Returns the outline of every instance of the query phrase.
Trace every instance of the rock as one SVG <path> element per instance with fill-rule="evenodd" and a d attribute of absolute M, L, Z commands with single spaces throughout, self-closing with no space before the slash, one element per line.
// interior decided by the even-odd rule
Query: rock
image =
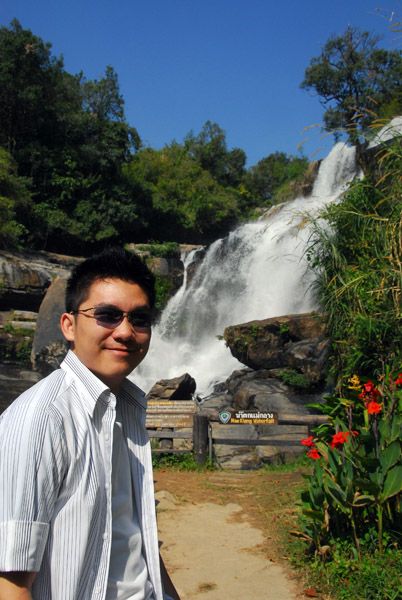
<path fill-rule="evenodd" d="M 4 411 L 18 396 L 41 379 L 41 374 L 33 372 L 19 366 L 0 363 L 0 413 Z"/>
<path fill-rule="evenodd" d="M 54 280 L 48 290 L 39 310 L 37 325 L 33 343 L 32 354 L 32 361 L 34 369 L 40 372 L 43 376 L 47 375 L 59 367 L 68 349 L 68 344 L 63 335 L 60 328 L 60 317 L 65 309 L 65 292 L 67 277 L 61 277 Z"/>
<path fill-rule="evenodd" d="M 0 310 L 16 309 L 33 311 L 37 312 L 48 288 L 55 277 L 66 275 L 72 266 L 82 259 L 77 259 L 54 254 L 34 252 L 12 252 L 0 251 Z"/>
<path fill-rule="evenodd" d="M 219 467 L 234 469 L 255 469 L 259 467 L 261 463 L 260 459 L 256 454 L 253 446 L 230 445 L 230 439 L 257 439 L 258 435 L 255 429 L 252 425 L 225 425 L 218 423 L 212 423 L 212 434 L 213 438 L 223 439 L 228 440 L 228 443 L 222 444 L 214 444 L 215 459 Z"/>
<path fill-rule="evenodd" d="M 231 351 L 232 355 L 244 364 L 253 369 L 279 369 L 289 367 L 303 373 L 313 382 L 322 381 L 326 374 L 326 365 L 329 349 L 325 318 L 319 314 L 314 312 L 305 314 L 278 317 L 232 326 L 225 329 L 224 338 Z"/>
<path fill-rule="evenodd" d="M 165 510 L 174 510 L 178 508 L 179 503 L 171 493 L 165 490 L 161 490 L 155 493 L 155 501 L 158 511 Z"/>
<path fill-rule="evenodd" d="M 277 379 L 275 370 L 253 371 L 249 369 L 235 371 L 226 382 L 227 392 L 211 395 L 200 404 L 199 410 L 217 419 L 221 411 L 244 410 L 256 410 L 262 412 L 278 412 L 278 418 L 303 416 L 314 414 L 314 410 L 305 406 L 309 403 L 321 403 L 323 387 L 314 393 L 301 392 Z M 306 450 L 299 442 L 308 435 L 308 428 L 304 425 L 231 425 L 212 422 L 213 437 L 228 439 L 228 444 L 214 444 L 215 459 L 218 465 L 230 469 L 252 469 L 271 462 L 282 462 L 302 454 Z M 238 446 L 230 443 L 232 438 L 270 441 L 269 445 Z"/>
<path fill-rule="evenodd" d="M 172 284 L 171 295 L 172 295 L 180 288 L 183 282 L 184 274 L 184 265 L 180 258 L 180 248 L 175 255 L 164 257 L 153 256 L 151 251 L 159 246 L 163 248 L 163 244 L 159 245 L 153 244 L 129 244 L 128 249 L 138 254 L 145 260 L 148 267 L 155 275 L 168 279 Z"/>
<path fill-rule="evenodd" d="M 147 395 L 147 400 L 155 400 L 159 399 L 172 400 L 188 400 L 192 398 L 196 388 L 196 381 L 187 373 L 181 376 L 172 379 L 160 380 L 155 384 Z"/>
<path fill-rule="evenodd" d="M 227 393 L 220 393 L 218 394 L 213 394 L 207 398 L 201 403 L 199 407 L 201 412 L 206 412 L 209 414 L 213 414 L 218 417 L 219 413 L 226 410 L 231 410 L 233 406 L 233 400 L 232 396 Z"/>

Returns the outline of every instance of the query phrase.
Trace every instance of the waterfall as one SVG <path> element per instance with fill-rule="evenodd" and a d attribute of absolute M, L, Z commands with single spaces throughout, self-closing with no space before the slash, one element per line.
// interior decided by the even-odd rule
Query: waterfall
<path fill-rule="evenodd" d="M 186 273 L 183 286 L 169 302 L 153 332 L 151 348 L 145 360 L 135 371 L 134 381 L 147 392 L 158 379 L 167 379 L 188 373 L 197 381 L 197 394 L 203 397 L 211 393 L 215 384 L 225 380 L 233 370 L 244 367 L 231 354 L 220 337 L 227 326 L 281 315 L 307 312 L 317 308 L 311 288 L 312 278 L 304 254 L 311 231 L 306 215 L 315 214 L 328 203 L 336 201 L 356 174 L 355 149 L 339 142 L 321 163 L 312 194 L 309 198 L 299 198 L 273 207 L 257 221 L 240 226 L 225 238 L 217 241 L 210 246 L 189 285 L 187 285 L 187 268 L 193 260 L 193 252 L 185 258 Z"/>

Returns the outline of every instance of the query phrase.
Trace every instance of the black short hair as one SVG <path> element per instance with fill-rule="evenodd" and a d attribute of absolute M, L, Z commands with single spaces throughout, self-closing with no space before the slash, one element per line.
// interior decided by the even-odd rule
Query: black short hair
<path fill-rule="evenodd" d="M 147 295 L 151 309 L 153 309 L 155 304 L 155 278 L 153 274 L 139 256 L 120 247 L 110 247 L 78 264 L 73 270 L 67 282 L 65 301 L 66 312 L 76 311 L 89 295 L 90 286 L 96 281 L 108 279 L 118 279 L 129 282 L 135 283 L 140 286 Z"/>

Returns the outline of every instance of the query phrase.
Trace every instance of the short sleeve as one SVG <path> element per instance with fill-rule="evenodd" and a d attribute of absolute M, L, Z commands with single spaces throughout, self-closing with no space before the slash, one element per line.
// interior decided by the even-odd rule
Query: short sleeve
<path fill-rule="evenodd" d="M 39 571 L 49 532 L 50 526 L 63 476 L 64 435 L 60 417 L 43 395 L 43 385 L 36 391 L 34 386 L 14 402 L 0 418 L 0 571 L 18 570 L 35 572 Z"/>

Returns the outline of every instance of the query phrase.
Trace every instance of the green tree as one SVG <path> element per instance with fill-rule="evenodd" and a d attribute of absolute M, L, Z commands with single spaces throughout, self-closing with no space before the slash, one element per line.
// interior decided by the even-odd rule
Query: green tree
<path fill-rule="evenodd" d="M 307 168 L 308 164 L 308 159 L 302 156 L 297 157 L 281 152 L 275 152 L 260 160 L 256 165 L 249 168 L 244 181 L 245 186 L 255 200 L 256 205 L 261 206 L 268 206 L 275 202 L 275 194 L 280 190 L 282 186 L 301 177 Z"/>
<path fill-rule="evenodd" d="M 320 97 L 320 102 L 326 109 L 323 116 L 326 130 L 334 132 L 337 140 L 341 135 L 342 131 L 346 131 L 350 141 L 355 144 L 359 143 L 361 134 L 365 132 L 374 115 L 391 118 L 400 112 L 402 105 L 402 56 L 399 50 L 387 51 L 378 47 L 379 38 L 371 33 L 349 26 L 343 34 L 331 36 L 324 46 L 319 56 L 311 59 L 310 65 L 305 72 L 305 77 L 301 85 L 301 89 L 312 90 Z"/>
<path fill-rule="evenodd" d="M 25 232 L 25 229 L 19 220 L 18 214 L 25 210 L 30 200 L 30 194 L 27 180 L 17 176 L 16 165 L 9 153 L 5 149 L 0 147 L 0 247 L 3 248 L 17 246 L 21 238 Z"/>
<path fill-rule="evenodd" d="M 196 136 L 191 131 L 184 140 L 184 145 L 186 150 L 189 154 L 199 165 L 204 170 L 208 171 L 217 182 L 226 187 L 237 187 L 240 183 L 245 172 L 246 155 L 242 149 L 238 148 L 228 151 L 226 140 L 226 133 L 218 124 L 207 121 L 204 125 L 200 133 Z"/>
<path fill-rule="evenodd" d="M 227 232 L 228 228 L 235 223 L 238 217 L 238 205 L 241 194 L 232 188 L 225 188 L 214 179 L 209 171 L 203 169 L 192 157 L 183 145 L 174 142 L 158 151 L 147 148 L 139 151 L 125 168 L 124 172 L 131 186 L 137 186 L 152 204 L 148 206 L 147 220 L 148 224 L 148 237 L 152 239 L 162 239 L 167 241 L 178 240 L 197 243 L 211 240 Z"/>

